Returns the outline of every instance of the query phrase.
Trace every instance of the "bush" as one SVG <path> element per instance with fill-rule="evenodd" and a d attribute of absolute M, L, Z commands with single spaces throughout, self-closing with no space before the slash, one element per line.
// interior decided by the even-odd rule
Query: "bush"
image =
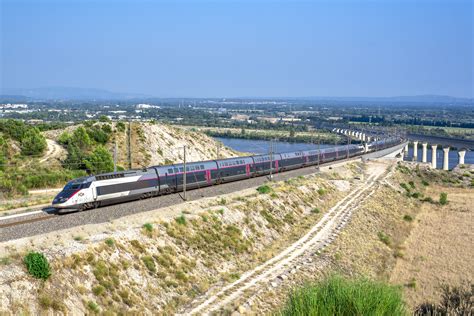
<path fill-rule="evenodd" d="M 410 187 L 414 189 L 415 187 L 415 185 L 413 181 L 409 181 L 409 183 Z"/>
<path fill-rule="evenodd" d="M 427 186 L 429 186 L 429 184 L 426 180 L 422 180 L 422 185 Z"/>
<path fill-rule="evenodd" d="M 98 146 L 93 152 L 84 159 L 85 166 L 91 173 L 95 174 L 105 172 L 110 172 L 114 170 L 114 164 L 112 156 L 106 148 L 102 146 Z"/>
<path fill-rule="evenodd" d="M 151 233 L 153 231 L 153 227 L 151 223 L 145 223 L 143 226 L 143 227 L 145 230 L 146 231 L 149 233 Z"/>
<path fill-rule="evenodd" d="M 43 254 L 35 252 L 30 252 L 25 256 L 24 261 L 25 264 L 29 273 L 36 278 L 46 280 L 51 274 L 50 266 L 48 260 Z"/>
<path fill-rule="evenodd" d="M 87 305 L 90 310 L 96 313 L 100 312 L 99 311 L 99 306 L 97 305 L 98 304 L 92 301 L 89 301 Z"/>
<path fill-rule="evenodd" d="M 404 215 L 403 219 L 408 222 L 409 222 L 413 221 L 413 217 L 409 215 Z"/>
<path fill-rule="evenodd" d="M 381 241 L 388 246 L 390 246 L 391 242 L 390 237 L 383 232 L 381 231 L 377 234 L 380 241 Z"/>
<path fill-rule="evenodd" d="M 318 208 L 313 208 L 311 211 L 311 213 L 317 214 L 320 213 L 320 209 Z"/>
<path fill-rule="evenodd" d="M 290 296 L 285 307 L 281 312 L 282 315 L 349 315 L 406 315 L 406 309 L 402 299 L 402 295 L 401 290 L 397 287 L 378 282 L 363 279 L 349 280 L 339 276 L 332 276 L 316 284 L 310 284 L 294 291 Z"/>
<path fill-rule="evenodd" d="M 181 225 L 186 225 L 186 219 L 184 215 L 182 215 L 176 218 L 175 219 L 176 222 Z"/>
<path fill-rule="evenodd" d="M 257 191 L 261 194 L 267 194 L 271 192 L 273 190 L 267 185 L 263 185 L 259 187 L 258 186 Z"/>
<path fill-rule="evenodd" d="M 94 295 L 99 296 L 105 292 L 105 288 L 101 285 L 97 285 L 92 288 L 92 293 L 93 291 Z"/>
<path fill-rule="evenodd" d="M 323 188 L 319 188 L 317 191 L 319 195 L 324 195 L 326 192 L 327 191 Z"/>
<path fill-rule="evenodd" d="M 108 247 L 113 247 L 115 243 L 113 239 L 111 238 L 107 238 L 105 241 L 106 245 L 110 246 Z"/>
<path fill-rule="evenodd" d="M 42 153 L 46 149 L 47 145 L 45 138 L 40 133 L 38 129 L 32 128 L 27 131 L 23 136 L 21 140 L 21 151 L 22 155 L 37 155 Z"/>
<path fill-rule="evenodd" d="M 447 193 L 443 192 L 441 193 L 440 194 L 439 203 L 442 205 L 446 205 L 448 202 L 447 195 L 448 197 Z"/>
<path fill-rule="evenodd" d="M 150 272 L 156 272 L 156 268 L 155 263 L 152 257 L 150 256 L 144 256 L 142 259 L 142 260 L 147 268 Z"/>
<path fill-rule="evenodd" d="M 474 296 L 474 287 L 465 286 L 451 287 L 446 285 L 442 285 L 442 294 L 441 301 L 439 305 L 432 303 L 424 303 L 418 306 L 415 310 L 414 315 L 420 316 L 425 315 L 472 315 L 473 307 L 472 297 Z"/>

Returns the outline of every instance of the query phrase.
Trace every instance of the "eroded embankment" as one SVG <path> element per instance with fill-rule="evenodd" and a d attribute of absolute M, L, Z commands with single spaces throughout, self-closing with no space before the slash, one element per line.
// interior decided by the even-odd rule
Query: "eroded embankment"
<path fill-rule="evenodd" d="M 276 287 L 269 286 L 261 289 L 253 299 L 252 310 L 257 313 L 268 313 L 282 308 L 292 290 L 308 282 L 321 280 L 327 275 L 335 272 L 350 277 L 362 276 L 389 282 L 402 288 L 408 311 L 425 302 L 440 303 L 442 285 L 458 286 L 463 285 L 468 287 L 473 283 L 474 277 L 472 269 L 473 237 L 472 225 L 473 199 L 474 195 L 472 183 L 474 176 L 474 169 L 462 169 L 455 172 L 446 172 L 412 164 L 400 163 L 387 178 L 380 182 L 380 186 L 369 199 L 362 203 L 338 238 L 322 252 L 314 256 L 312 262 L 298 269 Z M 440 205 L 439 200 L 441 191 L 448 194 L 448 205 Z"/>
<path fill-rule="evenodd" d="M 115 312 L 173 312 L 190 303 L 194 298 L 216 290 L 240 277 L 242 273 L 273 257 L 288 245 L 299 238 L 322 218 L 324 214 L 342 198 L 353 185 L 355 175 L 361 174 L 364 167 L 360 164 L 352 164 L 345 167 L 334 168 L 330 173 L 297 178 L 264 186 L 257 191 L 252 189 L 215 198 L 204 199 L 150 212 L 130 216 L 105 225 L 92 225 L 4 243 L 0 252 L 6 254 L 0 267 L 0 311 L 15 313 L 25 312 L 36 313 L 45 310 L 60 310 L 74 314 L 97 310 Z M 28 275 L 22 263 L 22 259 L 28 250 L 41 251 L 50 259 L 53 274 L 45 283 Z"/>

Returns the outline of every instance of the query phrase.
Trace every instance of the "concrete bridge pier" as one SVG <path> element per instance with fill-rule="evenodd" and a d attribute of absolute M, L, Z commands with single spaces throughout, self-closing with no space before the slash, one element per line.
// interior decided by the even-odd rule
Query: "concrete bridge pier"
<path fill-rule="evenodd" d="M 414 147 L 413 154 L 413 160 L 416 161 L 417 161 L 417 155 L 418 145 L 418 141 L 414 141 L 413 143 Z"/>
<path fill-rule="evenodd" d="M 366 139 L 366 135 L 364 132 L 362 135 L 362 139 L 365 143 Z"/>
<path fill-rule="evenodd" d="M 404 154 L 407 155 L 408 155 L 408 151 L 409 149 L 408 142 L 405 146 L 404 150 Z"/>
<path fill-rule="evenodd" d="M 464 149 L 460 149 L 458 152 L 459 159 L 459 163 L 458 164 L 460 165 L 464 165 L 464 160 L 466 152 L 466 150 Z"/>
<path fill-rule="evenodd" d="M 436 155 L 437 145 L 431 145 L 432 151 L 432 158 L 431 160 L 432 168 L 436 169 L 437 165 L 437 160 Z"/>
<path fill-rule="evenodd" d="M 443 150 L 444 153 L 443 158 L 443 170 L 449 170 L 449 152 L 450 148 L 448 147 L 444 147 Z"/>
<path fill-rule="evenodd" d="M 425 163 L 427 162 L 427 145 L 429 145 L 425 142 L 423 143 L 422 144 L 422 162 Z"/>
<path fill-rule="evenodd" d="M 367 142 L 370 142 L 371 141 L 371 137 L 369 136 L 367 136 Z"/>

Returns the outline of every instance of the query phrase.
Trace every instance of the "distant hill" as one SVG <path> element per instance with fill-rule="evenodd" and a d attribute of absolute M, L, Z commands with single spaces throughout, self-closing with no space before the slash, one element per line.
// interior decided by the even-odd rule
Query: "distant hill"
<path fill-rule="evenodd" d="M 383 97 L 317 97 L 308 97 L 296 98 L 304 100 L 327 101 L 355 102 L 379 102 L 414 103 L 442 103 L 446 104 L 461 103 L 473 103 L 474 99 L 470 98 L 462 98 L 449 96 L 439 95 L 418 95 L 416 96 L 405 96 Z"/>
<path fill-rule="evenodd" d="M 133 93 L 118 93 L 100 89 L 86 88 L 62 87 L 43 87 L 41 88 L 26 89 L 22 88 L 4 88 L 1 90 L 0 99 L 8 99 L 8 97 L 13 96 L 17 99 L 44 100 L 111 100 L 145 98 L 151 97 L 149 95 Z"/>

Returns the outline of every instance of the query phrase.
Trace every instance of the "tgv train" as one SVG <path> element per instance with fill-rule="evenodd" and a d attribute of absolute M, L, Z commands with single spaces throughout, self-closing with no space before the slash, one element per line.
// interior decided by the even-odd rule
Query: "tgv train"
<path fill-rule="evenodd" d="M 184 183 L 184 173 L 186 177 L 186 189 L 193 189 L 260 176 L 267 175 L 271 172 L 275 174 L 285 171 L 347 158 L 363 154 L 368 151 L 376 151 L 402 143 L 400 138 L 387 138 L 369 143 L 365 147 L 361 145 L 347 145 L 321 149 L 249 156 L 187 163 L 185 173 L 183 164 L 177 164 L 158 166 L 153 166 L 139 170 L 132 170 L 101 174 L 75 179 L 69 182 L 53 200 L 52 206 L 60 210 L 68 209 L 77 210 L 83 210 L 134 199 L 145 198 L 182 191 Z"/>

